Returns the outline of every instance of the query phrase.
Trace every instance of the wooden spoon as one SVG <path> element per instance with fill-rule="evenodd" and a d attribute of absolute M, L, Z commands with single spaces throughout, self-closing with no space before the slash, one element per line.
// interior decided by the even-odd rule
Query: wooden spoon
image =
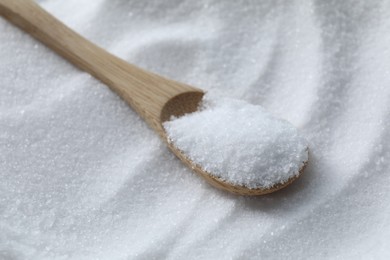
<path fill-rule="evenodd" d="M 123 98 L 161 137 L 176 156 L 215 187 L 240 195 L 259 195 L 273 192 L 288 185 L 298 177 L 294 177 L 284 183 L 277 184 L 267 189 L 251 189 L 244 186 L 233 185 L 217 177 L 213 176 L 191 161 L 188 157 L 172 144 L 168 142 L 167 136 L 162 124 L 172 116 L 178 116 L 196 111 L 204 93 L 203 91 L 188 85 L 171 80 L 139 68 L 111 54 L 87 40 L 63 24 L 31 0 L 0 0 L 0 14 L 14 24 L 33 36 L 79 68 L 89 73 L 106 84 Z M 304 170 L 302 166 L 300 173 Z"/>

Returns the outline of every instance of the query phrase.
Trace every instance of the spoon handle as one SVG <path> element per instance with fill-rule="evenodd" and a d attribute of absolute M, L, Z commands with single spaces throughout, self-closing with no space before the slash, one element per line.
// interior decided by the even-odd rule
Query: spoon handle
<path fill-rule="evenodd" d="M 168 100 L 180 94 L 188 92 L 201 91 L 193 87 L 167 79 L 132 65 L 100 48 L 69 28 L 47 12 L 32 0 L 0 0 L 0 14 L 8 20 L 28 33 L 81 69 L 89 73 L 107 85 L 116 92 L 136 110 L 145 120 L 150 126 L 159 132 L 161 131 L 160 115 L 162 108 Z"/>

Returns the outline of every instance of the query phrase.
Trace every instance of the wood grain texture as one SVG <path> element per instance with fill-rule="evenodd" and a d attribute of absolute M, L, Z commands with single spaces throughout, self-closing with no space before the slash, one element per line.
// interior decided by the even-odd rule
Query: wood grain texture
<path fill-rule="evenodd" d="M 173 116 L 178 116 L 196 111 L 205 92 L 194 87 L 168 79 L 130 64 L 108 52 L 87 40 L 63 24 L 31 0 L 0 0 L 0 14 L 5 18 L 43 43 L 76 66 L 92 75 L 103 82 L 122 97 L 162 138 L 175 155 L 198 174 L 215 187 L 240 195 L 262 195 L 278 190 L 288 185 L 300 175 L 304 167 L 300 171 L 298 176 L 290 179 L 286 183 L 278 184 L 268 189 L 250 189 L 244 186 L 234 186 L 204 171 L 200 166 L 195 164 L 179 149 L 169 142 L 162 124 Z"/>

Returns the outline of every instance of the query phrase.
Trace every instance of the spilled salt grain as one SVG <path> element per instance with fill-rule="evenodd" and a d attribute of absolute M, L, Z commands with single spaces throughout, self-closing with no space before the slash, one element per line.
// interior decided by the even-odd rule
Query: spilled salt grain
<path fill-rule="evenodd" d="M 212 96 L 206 95 L 199 111 L 176 118 L 163 124 L 167 132 L 169 140 L 193 161 L 210 174 L 234 185 L 245 186 L 249 188 L 269 188 L 276 184 L 287 182 L 291 178 L 298 175 L 300 170 L 308 159 L 307 143 L 294 126 L 283 120 L 274 117 L 260 106 L 250 104 L 240 100 L 225 98 L 216 98 Z"/>

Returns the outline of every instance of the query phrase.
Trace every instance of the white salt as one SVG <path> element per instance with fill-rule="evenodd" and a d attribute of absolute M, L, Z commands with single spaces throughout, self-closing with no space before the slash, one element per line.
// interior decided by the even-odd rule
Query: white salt
<path fill-rule="evenodd" d="M 305 174 L 288 188 L 268 196 L 254 197 L 241 197 L 218 191 L 196 176 L 169 152 L 153 131 L 123 102 L 105 86 L 74 67 L 0 17 L 0 259 L 72 260 L 77 259 L 291 259 L 390 259 L 390 78 L 390 1 L 253 1 L 103 0 L 38 0 L 44 7 L 87 38 L 132 63 L 174 79 L 256 104 L 262 104 L 265 108 L 302 129 L 310 143 L 310 162 Z"/>
<path fill-rule="evenodd" d="M 306 140 L 302 137 L 295 127 L 288 122 L 274 117 L 259 105 L 253 105 L 241 100 L 226 98 L 219 98 L 206 95 L 199 111 L 165 122 L 164 124 L 169 140 L 195 163 L 208 173 L 232 184 L 254 188 L 269 188 L 276 184 L 285 183 L 291 178 L 297 176 L 300 170 L 308 159 L 308 148 Z"/>

